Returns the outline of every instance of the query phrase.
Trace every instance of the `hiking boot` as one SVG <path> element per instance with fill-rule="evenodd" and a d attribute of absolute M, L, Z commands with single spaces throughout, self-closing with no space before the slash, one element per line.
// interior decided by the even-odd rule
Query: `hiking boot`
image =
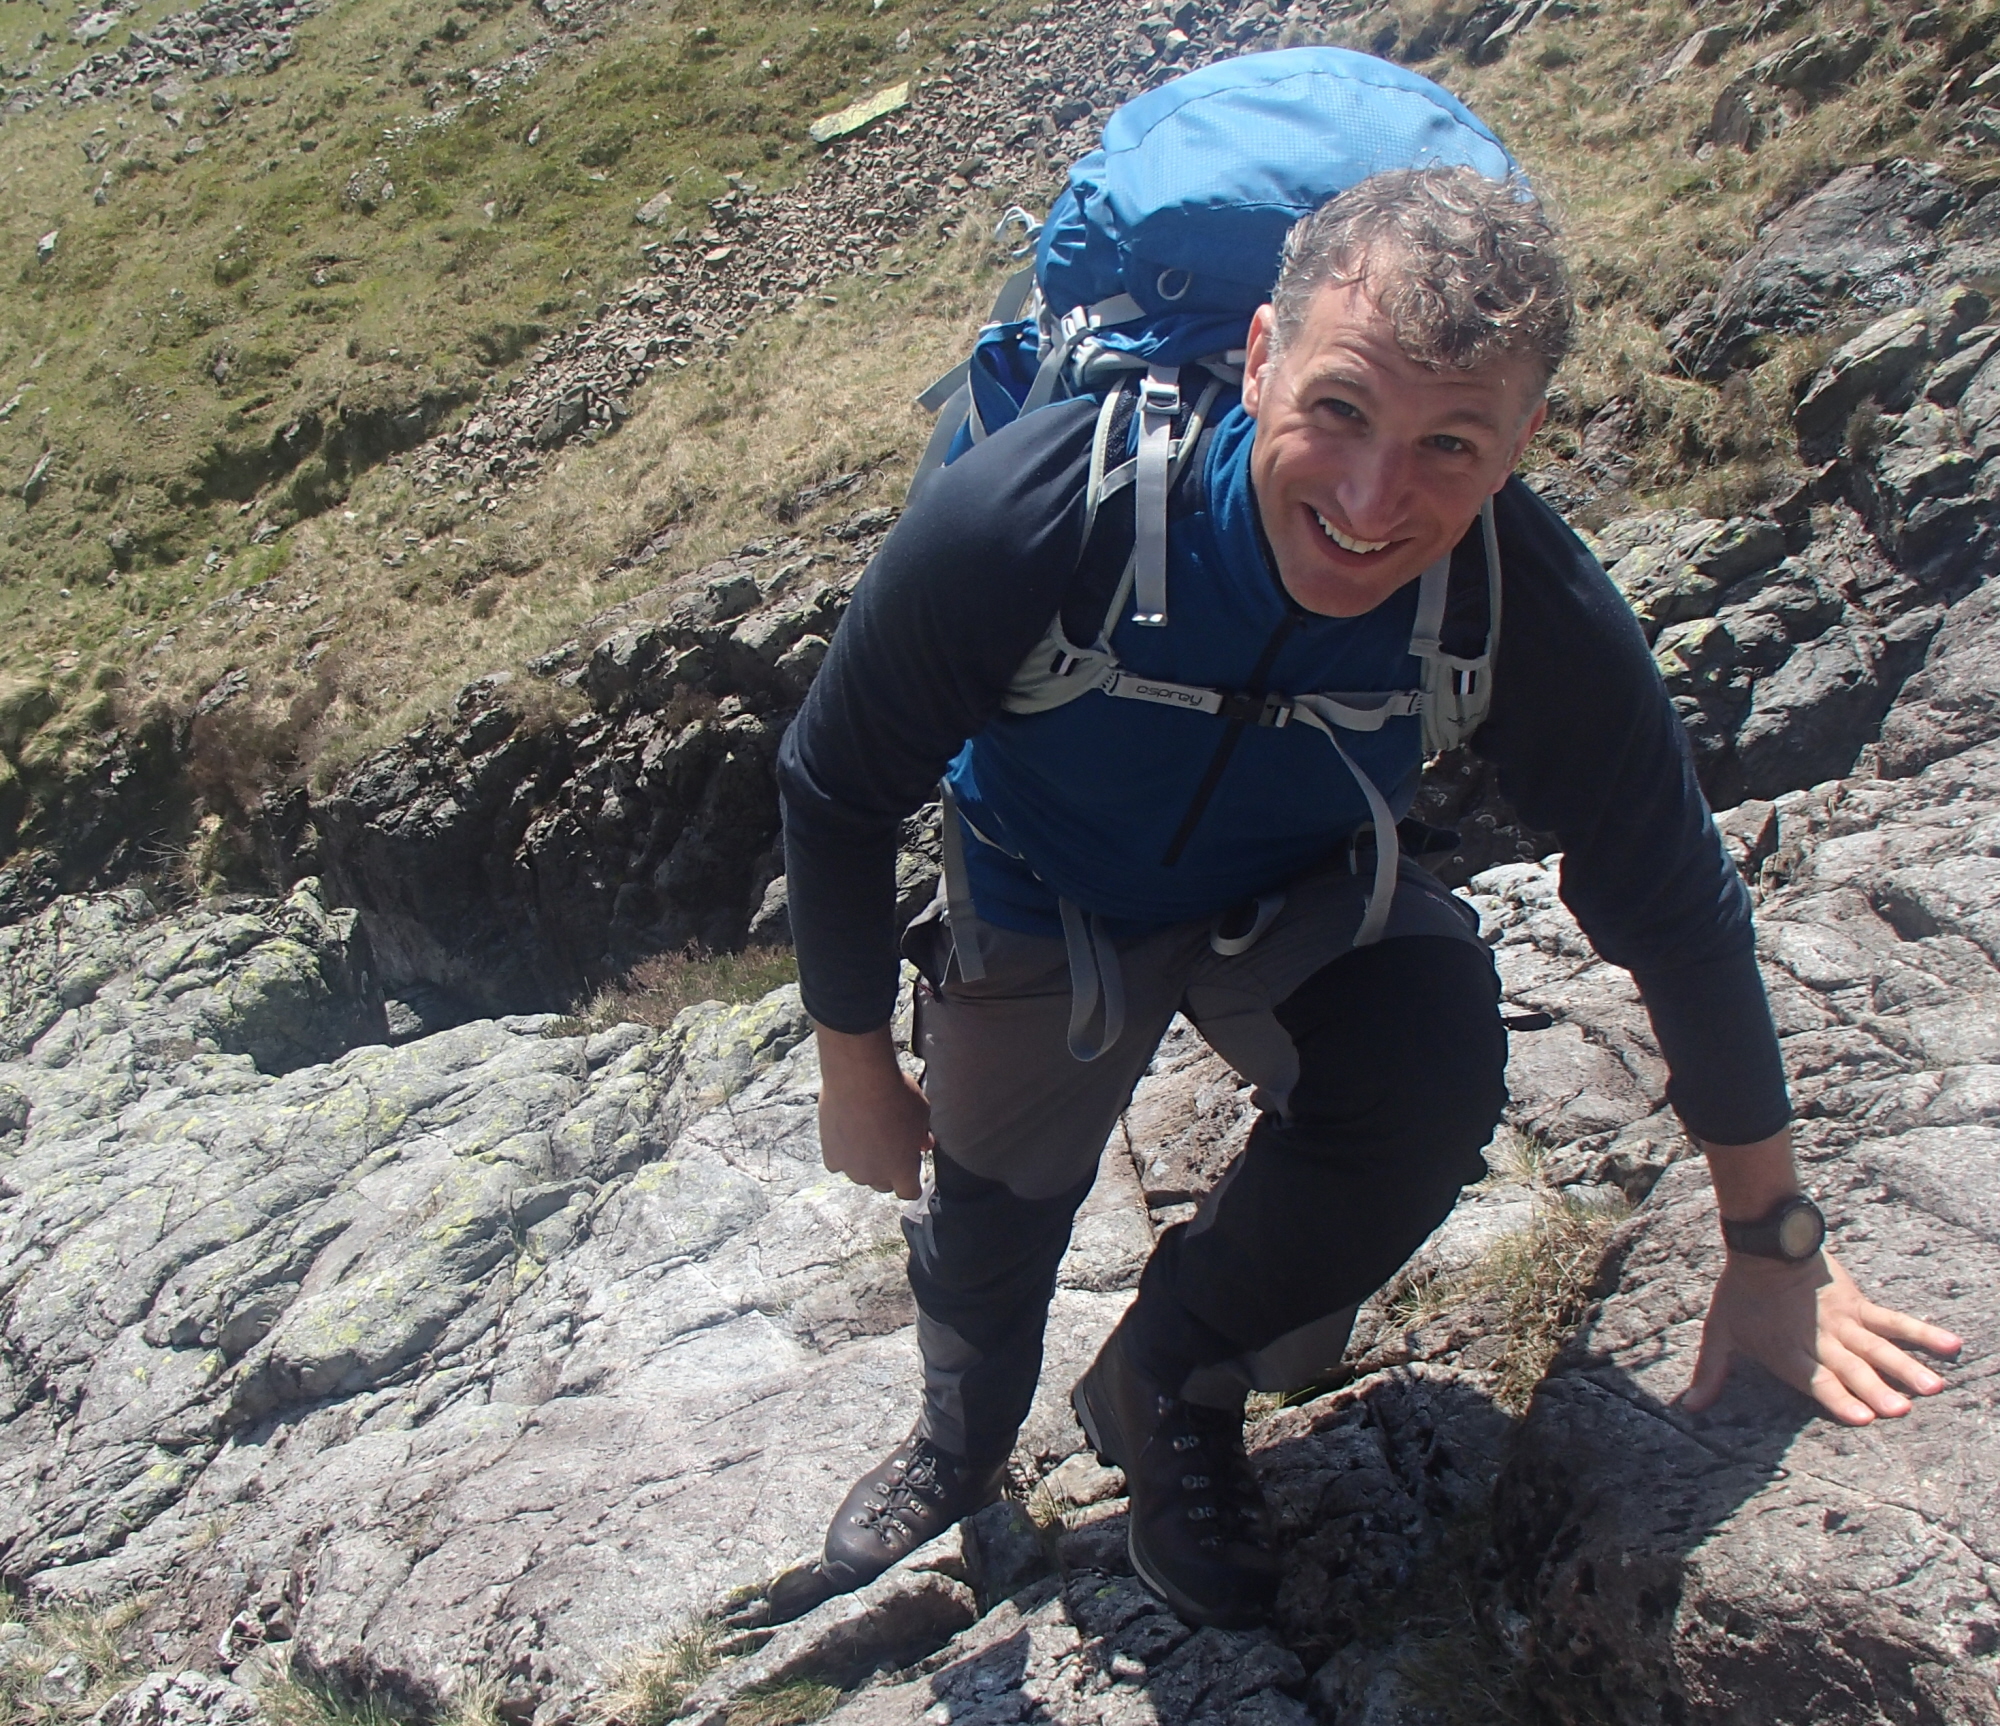
<path fill-rule="evenodd" d="M 1280 1578 L 1279 1561 L 1270 1534 L 1268 1509 L 1243 1450 L 1241 1413 L 1193 1403 L 1169 1395 L 1132 1364 L 1120 1332 L 1114 1332 L 1072 1394 L 1072 1407 L 1101 1462 L 1123 1468 L 1129 1491 L 1128 1551 L 1136 1576 L 1186 1622 L 1229 1629 L 1249 1628 L 1269 1617 Z"/>
<path fill-rule="evenodd" d="M 964 1517 L 999 1498 L 1006 1462 L 977 1466 L 936 1446 L 914 1431 L 885 1460 L 856 1483 L 832 1519 L 819 1568 L 836 1593 L 857 1589 Z"/>

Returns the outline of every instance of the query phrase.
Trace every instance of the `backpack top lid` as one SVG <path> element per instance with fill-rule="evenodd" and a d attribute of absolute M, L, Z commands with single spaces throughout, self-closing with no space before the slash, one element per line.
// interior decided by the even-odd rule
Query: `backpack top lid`
<path fill-rule="evenodd" d="M 1125 103 L 1107 121 L 1100 148 L 1079 159 L 1039 238 L 1036 269 L 1045 302 L 1057 315 L 1125 293 L 1145 308 L 1147 321 L 1098 331 L 1098 341 L 1158 363 L 1180 363 L 1242 343 L 1245 320 L 1270 295 L 1288 228 L 1328 199 L 1378 171 L 1437 164 L 1467 166 L 1497 181 L 1516 175 L 1518 167 L 1493 133 L 1453 96 L 1426 78 L 1385 60 L 1341 48 L 1311 47 L 1245 55 L 1196 70 Z"/>

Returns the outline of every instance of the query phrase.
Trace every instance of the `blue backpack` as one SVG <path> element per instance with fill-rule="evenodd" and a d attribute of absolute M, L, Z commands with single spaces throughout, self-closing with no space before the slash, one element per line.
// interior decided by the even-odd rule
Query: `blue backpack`
<path fill-rule="evenodd" d="M 1489 129 L 1450 93 L 1410 70 L 1348 49 L 1313 47 L 1246 55 L 1199 69 L 1125 103 L 1106 123 L 1100 148 L 1079 159 L 1045 222 L 1010 209 L 999 232 L 1019 222 L 1034 246 L 1034 263 L 1007 281 L 969 357 L 917 398 L 938 419 L 910 487 L 913 498 L 933 472 L 1018 417 L 1054 402 L 1088 396 L 1100 402 L 1085 515 L 1092 528 L 1104 499 L 1134 487 L 1134 545 L 1094 642 L 1068 641 L 1060 615 L 1017 673 L 1003 706 L 1013 712 L 1044 711 L 1094 691 L 1207 712 L 1237 724 L 1304 723 L 1325 733 L 1367 793 L 1377 840 L 1375 888 L 1357 945 L 1377 939 L 1387 918 L 1396 865 L 1395 822 L 1379 792 L 1348 756 L 1336 731 L 1378 729 L 1388 718 L 1420 714 L 1427 751 L 1459 744 L 1486 716 L 1500 611 L 1499 561 L 1490 504 L 1483 513 L 1487 595 L 1484 641 L 1474 654 L 1452 655 L 1442 645 L 1450 559 L 1423 573 L 1411 648 L 1422 666 L 1421 689 L 1345 696 L 1331 691 L 1264 700 L 1248 718 L 1243 695 L 1137 678 L 1121 669 L 1109 639 L 1129 598 L 1136 625 L 1166 626 L 1167 500 L 1214 414 L 1240 391 L 1251 316 L 1271 295 L 1289 228 L 1335 195 L 1379 171 L 1433 165 L 1467 166 L 1497 181 L 1518 177 L 1516 164 Z M 945 821 L 947 891 L 955 924 L 971 919 L 954 818 Z"/>

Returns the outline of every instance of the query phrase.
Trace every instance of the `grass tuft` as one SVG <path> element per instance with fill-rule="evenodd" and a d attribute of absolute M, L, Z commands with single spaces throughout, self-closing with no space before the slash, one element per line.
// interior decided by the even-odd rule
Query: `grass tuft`
<path fill-rule="evenodd" d="M 1607 1239 L 1629 1210 L 1620 1198 L 1582 1200 L 1565 1195 L 1542 1203 L 1528 1229 L 1495 1242 L 1476 1273 L 1484 1294 L 1501 1304 L 1506 1347 L 1493 1365 L 1495 1400 L 1511 1414 L 1521 1414 L 1560 1346 L 1582 1318 L 1591 1300 L 1595 1278 Z"/>
<path fill-rule="evenodd" d="M 1480 1613 L 1476 1577 L 1491 1545 L 1490 1512 L 1482 1511 L 1453 1524 L 1439 1551 L 1431 1555 L 1396 1602 L 1408 1625 L 1397 1666 L 1409 1700 L 1431 1726 L 1543 1726 L 1549 1717 L 1531 1693 L 1525 1671 L 1509 1654 Z"/>
<path fill-rule="evenodd" d="M 837 1706 L 843 1693 L 836 1687 L 811 1678 L 796 1678 L 748 1688 L 731 1702 L 726 1716 L 727 1726 L 805 1726 L 824 1717 Z"/>
<path fill-rule="evenodd" d="M 685 1700 L 719 1664 L 719 1628 L 713 1619 L 705 1617 L 691 1621 L 657 1648 L 628 1654 L 613 1676 L 611 1687 L 596 1705 L 594 1716 L 601 1726 L 665 1726 L 677 1716 Z"/>
<path fill-rule="evenodd" d="M 438 1726 L 506 1726 L 500 1710 L 503 1690 L 499 1684 L 488 1680 L 470 1685 L 452 1698 L 447 1708 L 439 1717 Z"/>
<path fill-rule="evenodd" d="M 621 1023 L 635 1023 L 665 1030 L 686 1007 L 708 1001 L 738 1004 L 753 1002 L 797 978 L 796 956 L 789 947 L 757 946 L 738 952 L 712 952 L 692 942 L 683 950 L 642 961 L 620 980 L 599 990 L 572 1020 L 565 1034 L 575 1034 L 576 1027 L 599 1031 Z"/>
<path fill-rule="evenodd" d="M 4 1602 L 10 1609 L 0 1649 L 0 1716 L 14 1726 L 66 1726 L 90 1720 L 102 1706 L 149 1671 L 151 1663 L 136 1641 L 136 1625 L 150 1603 L 149 1597 L 137 1596 L 104 1608 L 69 1606 L 27 1609 L 17 1602 Z"/>
<path fill-rule="evenodd" d="M 267 1726 L 406 1726 L 415 1716 L 373 1693 L 354 1698 L 330 1682 L 301 1672 L 288 1662 L 255 1692 Z M 449 1718 L 450 1726 L 486 1726 L 492 1715 L 460 1720 L 455 1711 Z"/>

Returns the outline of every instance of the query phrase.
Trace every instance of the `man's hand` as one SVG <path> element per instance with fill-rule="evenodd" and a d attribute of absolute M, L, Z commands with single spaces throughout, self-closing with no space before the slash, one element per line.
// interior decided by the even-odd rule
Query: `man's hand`
<path fill-rule="evenodd" d="M 1692 1383 L 1679 1401 L 1690 1412 L 1704 1411 L 1717 1401 L 1734 1360 L 1741 1355 L 1758 1361 L 1781 1380 L 1810 1395 L 1836 1420 L 1857 1425 L 1908 1413 L 1912 1405 L 1906 1391 L 1928 1396 L 1944 1389 L 1944 1379 L 1896 1346 L 1905 1343 L 1943 1356 L 1957 1353 L 1961 1339 L 1938 1327 L 1867 1300 L 1837 1262 L 1824 1252 L 1798 1266 L 1732 1253 L 1719 1277 L 1706 1321 Z"/>
<path fill-rule="evenodd" d="M 1944 1357 L 1958 1353 L 1962 1340 L 1944 1329 L 1868 1301 L 1829 1253 L 1795 1264 L 1731 1251 L 1716 1284 L 1691 1384 L 1679 1401 L 1692 1413 L 1707 1409 L 1718 1399 L 1734 1360 L 1741 1355 L 1759 1362 L 1781 1380 L 1814 1397 L 1835 1419 L 1857 1425 L 1910 1412 L 1909 1393 L 1935 1395 L 1946 1381 L 1896 1345 L 1907 1344 Z M 1777 1201 L 1800 1191 L 1788 1129 L 1765 1141 L 1742 1146 L 1703 1145 L 1722 1217 L 1745 1221 L 1767 1215 Z"/>
<path fill-rule="evenodd" d="M 931 1146 L 928 1103 L 916 1081 L 900 1069 L 888 1027 L 865 1034 L 846 1034 L 815 1023 L 822 1078 L 818 1115 L 824 1166 L 860 1184 L 911 1201 L 921 1193 L 921 1154 Z"/>

